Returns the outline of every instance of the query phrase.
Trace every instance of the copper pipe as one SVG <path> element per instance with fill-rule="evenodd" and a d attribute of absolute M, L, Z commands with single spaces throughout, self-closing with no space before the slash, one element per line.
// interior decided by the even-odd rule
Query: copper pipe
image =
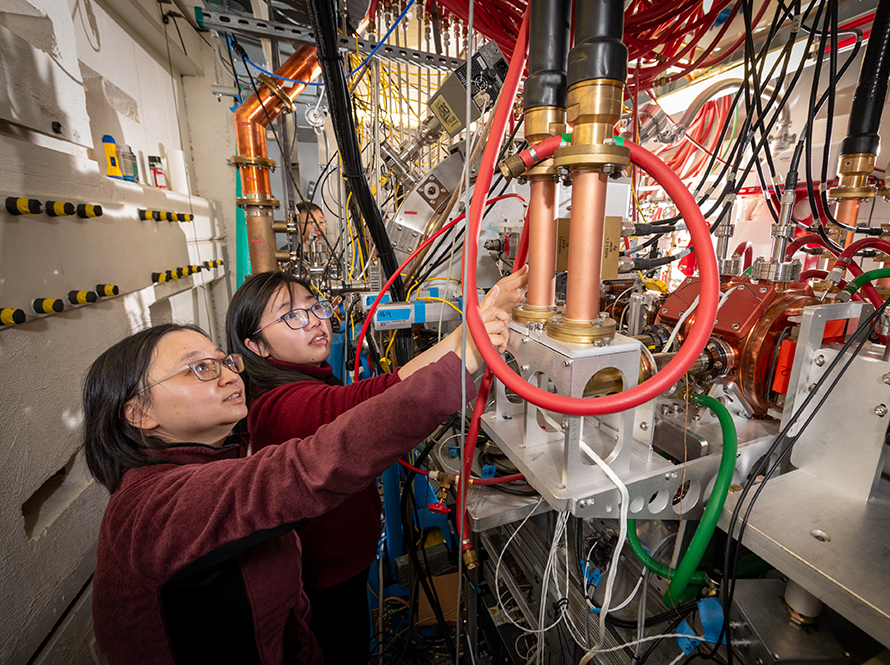
<path fill-rule="evenodd" d="M 535 178 L 530 181 L 529 226 L 529 244 L 528 304 L 537 307 L 552 307 L 555 302 L 556 257 L 556 245 L 557 227 L 556 216 L 557 194 L 556 183 L 549 179 Z"/>
<path fill-rule="evenodd" d="M 277 202 L 273 198 L 270 175 L 274 162 L 268 160 L 266 129 L 284 110 L 289 105 L 288 110 L 293 110 L 292 103 L 306 86 L 302 83 L 277 83 L 269 80 L 236 109 L 234 116 L 238 156 L 245 159 L 238 164 L 242 178 L 242 198 L 238 203 L 245 208 L 251 266 L 253 273 L 276 270 L 278 266 L 275 255 L 275 235 L 272 227 L 273 219 L 272 206 L 277 207 Z M 319 75 L 320 69 L 316 57 L 316 48 L 309 46 L 302 46 L 275 71 L 278 76 L 303 81 L 310 81 Z M 256 200 L 258 205 L 252 205 L 251 200 Z M 250 163 L 251 157 L 258 162 Z"/>
<path fill-rule="evenodd" d="M 252 206 L 246 210 L 246 224 L 252 274 L 278 270 L 278 262 L 276 257 L 275 240 L 275 234 L 272 228 L 274 216 L 273 209 L 269 207 Z"/>
<path fill-rule="evenodd" d="M 601 271 L 606 191 L 608 176 L 600 172 L 583 169 L 573 171 L 573 185 L 568 257 L 568 271 L 565 319 L 577 321 L 592 321 L 598 318 L 599 308 L 600 275 Z"/>
<path fill-rule="evenodd" d="M 861 204 L 861 199 L 852 199 L 843 199 L 839 201 L 836 207 L 835 213 L 837 221 L 843 224 L 850 226 L 855 227 L 856 225 Z M 853 242 L 854 236 L 854 232 L 848 231 L 844 244 L 844 248 L 848 246 Z"/>

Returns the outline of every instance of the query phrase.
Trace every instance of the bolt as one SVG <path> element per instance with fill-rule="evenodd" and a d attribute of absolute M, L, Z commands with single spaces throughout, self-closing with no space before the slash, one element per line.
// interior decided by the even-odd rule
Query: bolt
<path fill-rule="evenodd" d="M 614 164 L 604 164 L 602 167 L 602 173 L 606 174 L 610 174 L 614 173 L 616 169 Z"/>
<path fill-rule="evenodd" d="M 641 422 L 639 426 L 642 431 L 647 431 L 649 427 L 647 422 L 643 421 L 644 422 Z"/>
<path fill-rule="evenodd" d="M 564 366 L 568 367 L 572 365 L 572 361 L 570 360 L 565 360 L 564 362 Z"/>
<path fill-rule="evenodd" d="M 522 344 L 526 344 L 529 342 L 529 338 L 525 337 L 523 337 L 521 342 Z"/>
<path fill-rule="evenodd" d="M 740 328 L 740 324 L 737 323 L 733 323 L 731 327 L 733 330 L 737 330 Z"/>
<path fill-rule="evenodd" d="M 665 474 L 665 480 L 669 480 L 676 479 L 678 473 L 674 472 L 670 472 Z"/>
<path fill-rule="evenodd" d="M 735 290 L 742 291 L 746 288 L 743 286 L 738 286 Z"/>
<path fill-rule="evenodd" d="M 825 361 L 824 357 L 820 355 L 816 357 L 814 361 L 815 365 L 820 367 L 824 365 Z"/>
<path fill-rule="evenodd" d="M 883 382 L 888 385 L 890 385 L 890 373 L 886 374 L 885 373 L 882 377 Z"/>
<path fill-rule="evenodd" d="M 815 383 L 814 383 L 807 386 L 807 390 L 808 392 L 812 392 L 815 389 L 816 385 Z"/>
<path fill-rule="evenodd" d="M 578 504 L 579 508 L 586 508 L 588 504 L 587 500 L 580 500 Z"/>
<path fill-rule="evenodd" d="M 767 292 L 769 290 L 765 287 L 761 287 L 758 292 L 762 294 Z"/>
<path fill-rule="evenodd" d="M 501 417 L 503 418 L 501 419 L 508 420 L 512 419 L 512 416 L 505 414 Z"/>
<path fill-rule="evenodd" d="M 565 489 L 566 485 L 561 483 L 557 485 L 557 488 L 563 490 L 561 489 Z"/>
<path fill-rule="evenodd" d="M 527 372 L 529 369 L 529 365 L 522 365 L 521 368 L 520 368 L 522 372 Z"/>
<path fill-rule="evenodd" d="M 882 404 L 879 405 L 874 408 L 874 413 L 880 417 L 884 417 L 887 413 L 888 411 L 886 406 Z"/>
<path fill-rule="evenodd" d="M 668 312 L 668 308 L 666 307 L 661 310 L 661 313 L 666 313 Z"/>
<path fill-rule="evenodd" d="M 680 311 L 678 314 L 679 317 L 682 317 L 685 313 L 685 311 Z"/>
<path fill-rule="evenodd" d="M 51 125 L 52 131 L 57 134 L 61 134 L 62 132 L 62 125 L 61 123 L 57 121 L 53 121 Z"/>
<path fill-rule="evenodd" d="M 688 285 L 689 284 L 693 282 L 693 278 L 690 277 L 685 280 L 685 281 Z"/>

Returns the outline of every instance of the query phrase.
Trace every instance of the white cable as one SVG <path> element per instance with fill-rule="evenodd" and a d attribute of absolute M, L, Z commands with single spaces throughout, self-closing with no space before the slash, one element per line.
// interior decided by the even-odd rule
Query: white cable
<path fill-rule="evenodd" d="M 677 665 L 683 658 L 687 656 L 686 652 L 681 651 L 681 653 L 668 665 Z"/>
<path fill-rule="evenodd" d="M 604 598 L 600 611 L 599 631 L 595 645 L 587 654 L 592 655 L 600 651 L 605 633 L 605 622 L 609 609 L 615 579 L 617 572 L 618 562 L 627 537 L 627 525 L 629 502 L 629 493 L 626 487 L 607 463 L 587 446 L 586 451 L 618 489 L 620 496 L 620 510 L 619 521 L 620 525 L 618 541 L 614 550 L 608 573 Z"/>
<path fill-rule="evenodd" d="M 638 580 L 636 585 L 626 599 L 621 603 L 608 611 L 612 612 L 616 612 L 622 609 L 628 605 L 634 598 L 641 587 L 643 580 L 643 574 L 638 579 Z M 601 608 L 594 608 L 598 610 Z"/>
<path fill-rule="evenodd" d="M 688 310 L 684 312 L 673 329 L 667 341 L 661 352 L 668 352 L 676 338 L 682 326 L 688 318 L 695 310 L 699 302 L 699 296 L 696 297 Z M 734 291 L 734 288 L 730 288 L 722 294 L 721 298 L 718 303 L 717 312 L 719 311 Z"/>
<path fill-rule="evenodd" d="M 671 633 L 667 634 L 658 634 L 627 642 L 619 646 L 603 649 L 596 652 L 598 654 L 608 653 L 622 650 L 628 647 L 638 644 L 660 639 L 674 638 L 701 639 L 690 635 L 689 633 Z M 593 652 L 589 652 L 579 661 L 579 665 L 585 665 L 590 662 L 594 654 Z"/>

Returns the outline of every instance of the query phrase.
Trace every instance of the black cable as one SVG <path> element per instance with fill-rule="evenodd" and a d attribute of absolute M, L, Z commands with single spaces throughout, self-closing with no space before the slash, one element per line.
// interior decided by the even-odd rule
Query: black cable
<path fill-rule="evenodd" d="M 754 504 L 768 481 L 781 465 L 814 417 L 818 413 L 846 370 L 852 363 L 867 340 L 872 329 L 890 303 L 888 299 L 861 324 L 841 348 L 834 359 L 792 416 L 788 423 L 778 435 L 757 466 L 752 470 L 735 507 L 726 532 L 731 535 L 735 533 L 744 502 L 754 485 L 759 485 L 746 510 L 734 542 L 730 539 L 724 553 L 724 566 L 723 603 L 725 618 L 717 644 L 721 642 L 725 634 L 727 638 L 727 644 L 731 645 L 731 637 L 728 616 L 735 590 L 735 569 L 739 556 L 744 533 Z M 822 396 L 818 403 L 771 467 L 767 470 L 770 458 L 788 437 L 788 433 L 805 411 L 846 353 L 861 336 L 856 348 Z M 765 472 L 763 480 L 758 483 L 757 478 Z M 730 650 L 728 660 L 731 665 L 732 655 Z"/>
<path fill-rule="evenodd" d="M 411 486 L 416 474 L 413 470 L 408 470 L 404 484 L 401 499 L 402 525 L 405 532 L 405 544 L 413 565 L 418 573 L 421 584 L 433 611 L 449 651 L 452 663 L 458 663 L 456 656 L 453 643 L 447 639 L 448 632 L 441 606 L 439 604 L 430 569 L 421 567 L 415 543 L 414 526 L 414 517 L 409 512 L 409 495 L 411 495 Z M 415 461 L 415 467 L 422 465 L 435 446 L 431 444 L 426 446 L 419 456 Z M 424 575 L 429 576 L 429 582 Z"/>

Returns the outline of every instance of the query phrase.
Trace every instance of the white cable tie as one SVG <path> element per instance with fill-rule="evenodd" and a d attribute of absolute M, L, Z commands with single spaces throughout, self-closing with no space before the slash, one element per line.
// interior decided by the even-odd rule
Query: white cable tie
<path fill-rule="evenodd" d="M 828 189 L 827 184 L 823 182 L 819 184 L 819 191 L 823 193 L 826 192 L 827 192 Z"/>

